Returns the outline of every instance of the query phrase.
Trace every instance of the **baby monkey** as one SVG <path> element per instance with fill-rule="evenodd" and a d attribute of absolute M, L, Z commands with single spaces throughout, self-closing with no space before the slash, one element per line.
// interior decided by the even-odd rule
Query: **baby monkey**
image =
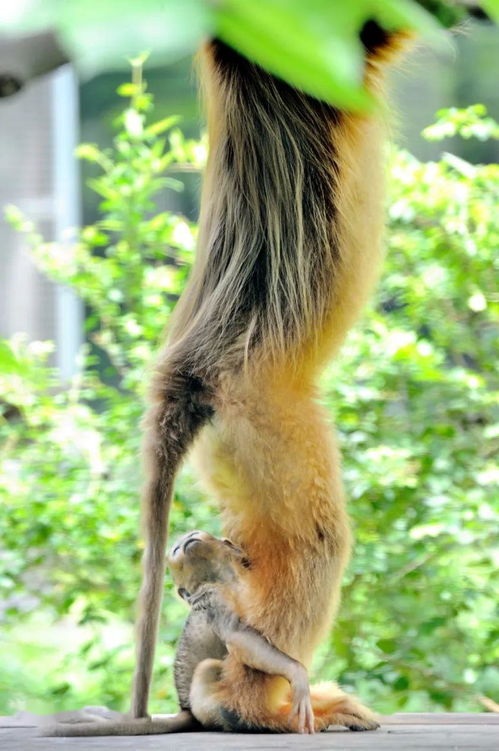
<path fill-rule="evenodd" d="M 239 616 L 245 572 L 252 564 L 230 540 L 217 538 L 203 531 L 194 531 L 183 536 L 172 548 L 167 559 L 178 593 L 192 607 L 178 645 L 174 666 L 174 679 L 180 707 L 179 714 L 154 718 L 132 719 L 123 715 L 117 715 L 102 708 L 92 708 L 92 722 L 88 722 L 89 714 L 82 711 L 81 721 L 73 716 L 71 723 L 42 727 L 43 735 L 74 736 L 158 734 L 194 730 L 204 728 L 231 731 L 260 731 L 266 729 L 243 725 L 234 713 L 224 708 L 217 698 L 217 685 L 223 674 L 223 660 L 232 654 L 238 661 L 255 670 L 288 679 L 291 689 L 291 705 L 289 713 L 290 732 L 314 733 L 314 721 L 307 670 L 303 665 L 280 650 Z"/>
<path fill-rule="evenodd" d="M 174 667 L 175 681 L 181 710 L 191 712 L 204 726 L 230 730 L 249 730 L 219 704 L 216 698 L 216 684 L 222 674 L 224 658 L 230 653 L 248 667 L 273 675 L 282 676 L 290 682 L 292 696 L 291 709 L 289 716 L 290 727 L 301 732 L 314 733 L 314 722 L 307 670 L 302 664 L 277 648 L 259 632 L 246 623 L 238 614 L 242 594 L 241 585 L 245 571 L 251 564 L 242 551 L 227 539 L 220 540 L 205 532 L 195 531 L 184 536 L 173 548 L 168 557 L 168 564 L 179 594 L 190 605 L 191 610 L 179 643 Z"/>

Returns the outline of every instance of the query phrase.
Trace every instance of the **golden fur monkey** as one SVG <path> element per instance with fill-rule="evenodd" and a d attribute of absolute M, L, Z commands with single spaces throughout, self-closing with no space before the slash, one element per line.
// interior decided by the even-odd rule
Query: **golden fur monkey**
<path fill-rule="evenodd" d="M 145 418 L 144 454 L 146 473 L 143 501 L 145 544 L 130 728 L 147 725 L 147 707 L 163 587 L 168 517 L 176 470 L 195 441 L 207 486 L 219 499 L 225 534 L 246 552 L 252 563 L 241 582 L 241 619 L 284 653 L 308 667 L 315 647 L 328 630 L 338 605 L 340 581 L 349 554 L 350 534 L 341 480 L 338 454 L 325 411 L 317 404 L 317 378 L 324 364 L 338 349 L 378 276 L 382 222 L 381 149 L 383 130 L 379 111 L 369 115 L 346 113 L 302 93 L 253 64 L 216 39 L 206 44 L 201 53 L 201 78 L 207 104 L 210 151 L 202 198 L 198 252 L 191 278 L 174 312 L 168 343 L 158 359 L 150 393 L 150 407 Z M 229 653 L 211 677 L 211 694 L 231 729 L 250 728 L 286 732 L 289 728 L 288 682 L 248 667 L 236 653 Z M 316 731 L 336 723 L 352 729 L 373 729 L 378 725 L 371 713 L 332 684 L 311 688 Z M 379 91 L 384 61 L 399 42 L 370 21 L 360 33 L 365 51 L 365 83 L 371 91 Z"/>
<path fill-rule="evenodd" d="M 132 717 L 146 716 L 163 582 L 168 515 L 175 473 L 195 439 L 206 484 L 219 499 L 225 534 L 248 553 L 253 565 L 246 578 L 243 619 L 284 652 L 308 666 L 315 647 L 328 630 L 337 607 L 340 583 L 351 545 L 337 449 L 324 411 L 317 402 L 316 379 L 327 359 L 336 352 L 375 281 L 379 264 L 382 221 L 381 114 L 360 115 L 343 112 L 294 89 L 217 40 L 207 43 L 201 54 L 201 77 L 207 103 L 210 149 L 202 199 L 198 253 L 190 280 L 176 308 L 167 346 L 159 356 L 150 394 L 151 405 L 145 419 L 144 455 L 147 475 L 143 498 L 146 543 L 137 635 L 137 661 L 132 700 Z M 285 681 L 248 668 L 230 653 L 214 689 L 219 703 L 245 726 L 285 732 L 288 718 L 279 711 L 286 688 Z M 332 724 L 368 729 L 377 727 L 372 715 L 332 685 L 312 694 L 317 729 Z M 377 93 L 384 61 L 398 42 L 370 21 L 363 29 L 366 86 Z"/>
<path fill-rule="evenodd" d="M 53 724 L 59 715 L 43 718 L 42 733 L 49 736 L 124 735 L 153 734 L 194 730 L 204 728 L 233 730 L 234 719 L 217 701 L 213 689 L 223 669 L 222 662 L 230 652 L 247 666 L 272 675 L 280 675 L 288 680 L 291 688 L 291 700 L 283 709 L 288 711 L 289 728 L 302 732 L 314 733 L 314 722 L 307 671 L 304 666 L 283 653 L 239 618 L 241 582 L 250 563 L 243 553 L 227 539 L 220 540 L 204 532 L 197 531 L 184 535 L 172 549 L 168 557 L 168 564 L 180 594 L 192 608 L 178 645 L 174 666 L 175 682 L 180 708 L 179 714 L 166 717 L 138 720 L 98 707 L 70 713 L 68 720 Z"/>

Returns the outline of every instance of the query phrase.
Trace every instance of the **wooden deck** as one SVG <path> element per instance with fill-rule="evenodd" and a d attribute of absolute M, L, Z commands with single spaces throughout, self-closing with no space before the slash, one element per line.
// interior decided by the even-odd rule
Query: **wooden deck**
<path fill-rule="evenodd" d="M 110 750 L 137 751 L 222 751 L 229 749 L 236 751 L 271 751 L 275 749 L 296 749 L 302 751 L 314 751 L 318 749 L 345 751 L 352 749 L 368 749 L 372 751 L 428 751 L 444 749 L 448 751 L 499 751 L 499 715 L 491 714 L 401 714 L 382 718 L 382 727 L 374 732 L 359 733 L 332 729 L 327 732 L 311 736 L 292 735 L 199 733 L 138 737 L 103 737 L 91 739 L 79 738 L 38 738 L 34 727 L 9 727 L 9 718 L 0 719 L 0 751 L 56 751 L 61 748 L 77 751 L 105 751 Z"/>

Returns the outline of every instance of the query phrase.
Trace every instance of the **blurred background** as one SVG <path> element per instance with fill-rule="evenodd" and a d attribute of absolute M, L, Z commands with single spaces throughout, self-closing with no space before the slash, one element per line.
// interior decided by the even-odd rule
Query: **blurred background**
<path fill-rule="evenodd" d="M 171 62 L 140 58 L 83 74 L 69 63 L 33 80 L 13 95 L 0 99 L 0 498 L 0 715 L 23 709 L 44 712 L 97 704 L 126 709 L 133 659 L 133 608 L 139 580 L 138 510 L 140 421 L 148 372 L 169 314 L 184 285 L 194 252 L 201 177 L 206 148 L 191 56 L 180 53 Z M 490 23 L 473 21 L 443 50 L 417 45 L 389 77 L 394 120 L 388 156 L 387 259 L 377 296 L 323 380 L 324 397 L 339 431 L 356 545 L 347 576 L 339 623 L 316 657 L 315 678 L 337 680 L 379 711 L 499 710 L 499 612 L 493 575 L 499 561 L 497 466 L 497 284 L 499 162 L 499 29 Z M 168 582 L 151 711 L 173 711 L 172 672 L 173 648 L 186 612 Z M 216 507 L 197 489 L 195 472 L 187 465 L 176 487 L 172 536 L 196 527 L 219 532 Z"/>

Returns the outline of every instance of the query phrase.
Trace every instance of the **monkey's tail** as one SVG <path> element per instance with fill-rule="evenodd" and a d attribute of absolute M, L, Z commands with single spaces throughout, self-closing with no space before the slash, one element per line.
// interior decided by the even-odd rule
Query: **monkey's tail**
<path fill-rule="evenodd" d="M 136 719 L 125 718 L 116 720 L 102 720 L 90 722 L 80 722 L 68 723 L 60 722 L 52 724 L 46 723 L 39 727 L 39 735 L 53 737 L 85 737 L 108 736 L 132 736 L 187 732 L 197 730 L 200 726 L 190 712 L 182 711 L 175 715 L 159 717 Z"/>
<path fill-rule="evenodd" d="M 151 405 L 145 416 L 143 450 L 146 474 L 146 482 L 143 489 L 142 508 L 145 545 L 143 560 L 143 579 L 139 599 L 139 616 L 137 624 L 137 659 L 133 685 L 131 713 L 132 718 L 142 718 L 147 716 L 147 706 L 160 610 L 164 585 L 165 565 L 165 550 L 167 538 L 169 512 L 175 475 L 183 459 L 200 428 L 207 422 L 214 412 L 210 387 L 202 378 L 190 375 L 170 360 L 160 363 L 151 385 Z"/>

